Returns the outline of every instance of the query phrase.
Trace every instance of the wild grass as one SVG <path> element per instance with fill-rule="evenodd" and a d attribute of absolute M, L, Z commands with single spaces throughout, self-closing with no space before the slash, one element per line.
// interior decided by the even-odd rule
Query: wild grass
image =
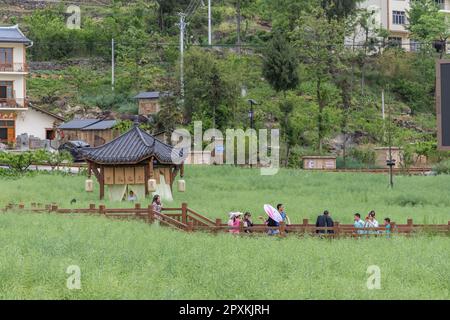
<path fill-rule="evenodd" d="M 261 176 L 259 170 L 221 166 L 201 167 L 187 166 L 185 176 L 187 188 L 185 193 L 178 192 L 174 183 L 174 201 L 164 205 L 179 207 L 182 202 L 187 202 L 189 207 L 209 217 L 226 219 L 228 212 L 236 210 L 251 212 L 255 218 L 260 215 L 264 215 L 262 208 L 267 203 L 274 205 L 283 203 L 292 222 L 300 223 L 303 218 L 314 220 L 319 213 L 326 209 L 330 211 L 333 217 L 343 223 L 351 223 L 355 211 L 364 215 L 371 210 L 375 210 L 380 223 L 385 216 L 398 223 L 405 223 L 407 218 L 413 218 L 416 223 L 447 223 L 450 219 L 450 198 L 447 193 L 450 188 L 450 175 L 432 176 L 396 176 L 394 180 L 395 186 L 392 191 L 388 186 L 388 176 L 383 174 L 310 172 L 292 169 L 281 169 L 279 173 L 273 176 Z M 108 200 L 98 201 L 98 185 L 96 184 L 93 193 L 85 193 L 84 188 L 85 176 L 40 175 L 33 177 L 26 177 L 16 180 L 0 180 L 0 205 L 4 206 L 8 202 L 23 202 L 28 205 L 32 202 L 50 203 L 55 202 L 61 207 L 87 207 L 89 203 L 104 204 L 108 207 L 131 206 L 131 203 L 112 203 Z M 146 206 L 150 200 L 141 201 L 142 206 Z M 72 199 L 78 200 L 74 205 L 69 204 Z"/>
<path fill-rule="evenodd" d="M 238 237 L 226 234 L 214 236 L 200 233 L 187 234 L 135 221 L 116 221 L 101 217 L 65 216 L 46 214 L 21 214 L 7 213 L 0 216 L 0 299 L 450 299 L 450 241 L 444 237 L 413 237 L 327 240 L 290 237 L 284 239 L 265 237 L 250 238 Z M 69 275 L 65 273 L 69 265 L 78 265 L 81 271 L 81 290 L 70 290 L 65 286 Z M 381 289 L 369 290 L 366 285 L 368 277 L 367 267 L 377 265 L 381 271 Z"/>

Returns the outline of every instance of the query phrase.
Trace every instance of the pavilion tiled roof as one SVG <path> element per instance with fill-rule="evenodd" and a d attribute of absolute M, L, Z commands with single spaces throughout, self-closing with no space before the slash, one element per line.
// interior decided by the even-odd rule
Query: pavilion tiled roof
<path fill-rule="evenodd" d="M 183 157 L 183 153 L 182 149 L 176 149 L 171 146 L 164 143 L 154 137 L 141 129 L 137 126 L 134 126 L 131 130 L 109 142 L 101 146 L 83 149 L 83 154 L 85 159 L 95 163 L 104 164 L 136 164 L 153 156 L 161 163 L 166 164 L 174 164 L 172 157 L 172 153 L 173 153 L 180 157 Z"/>

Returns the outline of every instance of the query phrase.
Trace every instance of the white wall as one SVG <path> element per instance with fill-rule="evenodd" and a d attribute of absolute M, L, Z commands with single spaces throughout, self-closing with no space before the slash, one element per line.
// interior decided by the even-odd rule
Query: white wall
<path fill-rule="evenodd" d="M 16 122 L 16 136 L 21 135 L 19 134 L 27 133 L 29 136 L 32 135 L 41 139 L 46 139 L 46 129 L 54 128 L 54 122 L 58 120 L 48 115 L 30 108 L 26 111 L 22 111 L 18 112 Z"/>

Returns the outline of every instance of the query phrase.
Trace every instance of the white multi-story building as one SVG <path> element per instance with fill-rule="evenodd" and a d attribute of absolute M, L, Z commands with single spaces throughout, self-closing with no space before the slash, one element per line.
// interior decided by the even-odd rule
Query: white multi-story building
<path fill-rule="evenodd" d="M 389 39 L 392 43 L 401 45 L 406 50 L 416 51 L 417 47 L 417 43 L 414 40 L 410 39 L 410 34 L 406 27 L 408 24 L 407 12 L 410 8 L 410 3 L 415 0 L 365 0 L 360 4 L 360 8 L 365 9 L 372 14 L 372 29 L 383 28 L 389 32 Z M 358 30 L 357 33 L 353 39 L 347 39 L 346 42 L 349 46 L 353 43 L 359 44 L 364 42 L 365 35 L 363 30 Z M 450 13 L 450 0 L 434 0 L 440 7 L 442 12 Z"/>
<path fill-rule="evenodd" d="M 25 133 L 40 139 L 52 139 L 55 134 L 55 123 L 64 119 L 39 108 L 31 106 L 27 101 L 26 86 L 26 78 L 29 72 L 26 57 L 26 49 L 34 44 L 21 31 L 17 25 L 13 26 L 0 27 L 0 143 L 9 144 L 14 144 L 17 136 Z"/>

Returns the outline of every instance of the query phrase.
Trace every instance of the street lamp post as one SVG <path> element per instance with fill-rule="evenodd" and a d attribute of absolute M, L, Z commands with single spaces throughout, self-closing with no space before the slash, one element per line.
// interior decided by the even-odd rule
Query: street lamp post
<path fill-rule="evenodd" d="M 250 104 L 250 110 L 248 114 L 249 114 L 250 122 L 250 128 L 253 129 L 254 123 L 254 105 L 258 105 L 258 104 L 255 100 L 251 99 L 248 100 L 248 101 Z"/>
<path fill-rule="evenodd" d="M 258 105 L 258 104 L 255 100 L 251 99 L 248 99 L 248 101 L 250 104 L 250 110 L 248 114 L 250 119 L 250 129 L 254 129 L 254 105 Z M 250 168 L 252 168 L 252 161 L 248 161 L 250 162 Z"/>

